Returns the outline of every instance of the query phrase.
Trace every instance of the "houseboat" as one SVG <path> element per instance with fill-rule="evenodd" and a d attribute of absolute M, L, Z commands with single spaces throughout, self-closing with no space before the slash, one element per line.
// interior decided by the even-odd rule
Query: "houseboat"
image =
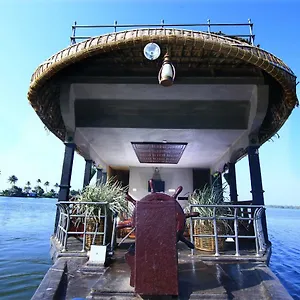
<path fill-rule="evenodd" d="M 71 45 L 55 54 L 39 65 L 32 76 L 28 94 L 29 102 L 47 128 L 65 144 L 65 150 L 54 232 L 51 238 L 51 255 L 54 261 L 32 299 L 245 299 L 292 299 L 268 267 L 271 251 L 271 243 L 268 237 L 259 154 L 259 148 L 276 134 L 298 103 L 296 92 L 296 76 L 284 62 L 271 53 L 256 46 L 252 20 L 241 24 L 214 24 L 209 21 L 204 24 L 147 24 L 79 25 L 75 23 L 72 27 Z M 80 201 L 69 197 L 73 159 L 76 150 L 86 161 L 83 183 L 85 189 L 90 188 L 92 169 L 97 169 L 97 183 L 95 189 L 107 188 L 114 183 L 121 190 L 127 188 L 126 198 L 135 205 L 133 215 L 112 213 L 106 201 Z M 252 199 L 238 199 L 235 165 L 244 156 L 248 156 Z M 83 207 L 97 209 L 99 222 L 97 226 L 90 226 L 90 215 L 83 211 Z M 112 31 L 95 37 L 81 35 L 90 28 Z M 222 193 L 225 183 L 229 189 L 229 199 Z M 226 29 L 233 27 L 237 30 L 236 34 L 226 34 Z M 202 201 L 206 196 L 210 202 Z"/>

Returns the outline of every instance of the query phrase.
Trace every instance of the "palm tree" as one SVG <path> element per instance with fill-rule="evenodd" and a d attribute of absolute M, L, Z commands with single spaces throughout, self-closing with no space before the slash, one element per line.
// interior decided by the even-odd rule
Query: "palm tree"
<path fill-rule="evenodd" d="M 13 187 L 15 184 L 18 180 L 18 178 L 14 175 L 13 175 L 9 177 L 8 180 L 9 183 L 12 184 Z"/>
<path fill-rule="evenodd" d="M 30 188 L 31 184 L 30 181 L 27 181 L 26 186 L 24 189 L 26 193 L 29 193 L 30 189 L 31 191 L 31 186 Z"/>
<path fill-rule="evenodd" d="M 48 192 L 47 189 L 50 184 L 49 181 L 46 181 L 44 184 L 46 191 L 47 192 Z"/>
<path fill-rule="evenodd" d="M 57 183 L 54 185 L 55 188 L 56 194 L 59 187 L 59 184 Z"/>

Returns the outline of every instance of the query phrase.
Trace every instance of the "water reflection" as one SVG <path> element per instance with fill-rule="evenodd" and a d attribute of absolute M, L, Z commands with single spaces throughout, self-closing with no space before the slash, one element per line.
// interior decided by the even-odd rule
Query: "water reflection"
<path fill-rule="evenodd" d="M 0 244 L 1 249 L 0 266 L 0 283 L 1 281 L 0 296 L 1 299 L 30 299 L 47 271 L 51 263 L 49 252 L 49 239 L 53 229 L 56 199 L 9 198 L 0 197 L 0 225 L 1 229 Z"/>
<path fill-rule="evenodd" d="M 297 230 L 300 226 L 300 210 L 268 208 L 268 223 L 269 237 L 272 243 L 272 254 L 270 263 L 270 267 L 274 273 L 275 273 L 294 299 L 300 299 L 300 262 L 299 258 L 300 252 L 298 242 L 299 238 L 299 234 Z"/>

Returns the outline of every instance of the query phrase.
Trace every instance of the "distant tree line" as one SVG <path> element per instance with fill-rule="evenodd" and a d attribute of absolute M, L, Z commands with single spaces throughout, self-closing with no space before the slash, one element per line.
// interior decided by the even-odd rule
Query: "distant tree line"
<path fill-rule="evenodd" d="M 288 205 L 266 205 L 267 209 L 268 207 L 273 208 L 277 208 L 292 209 L 300 209 L 300 206 Z"/>
<path fill-rule="evenodd" d="M 1 196 L 12 197 L 30 197 L 53 198 L 58 198 L 59 184 L 55 183 L 51 189 L 49 190 L 50 185 L 50 181 L 45 181 L 43 185 L 44 185 L 45 190 L 41 187 L 42 183 L 41 179 L 37 179 L 36 184 L 34 187 L 30 181 L 27 181 L 27 182 L 24 187 L 20 187 L 15 184 L 18 182 L 18 178 L 14 175 L 10 175 L 7 181 L 11 184 L 11 188 L 1 191 L 0 190 L 0 194 Z M 72 190 L 71 189 L 70 194 L 71 196 L 75 196 L 79 194 L 80 191 Z"/>

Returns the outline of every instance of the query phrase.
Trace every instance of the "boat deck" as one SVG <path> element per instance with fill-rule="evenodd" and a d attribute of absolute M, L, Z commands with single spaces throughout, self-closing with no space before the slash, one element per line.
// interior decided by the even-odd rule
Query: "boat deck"
<path fill-rule="evenodd" d="M 200 255 L 191 255 L 190 251 L 182 244 L 178 243 L 178 259 L 179 293 L 179 297 L 151 297 L 143 296 L 143 299 L 253 299 L 255 294 L 255 299 L 292 299 L 283 287 L 275 275 L 270 270 L 265 263 L 247 260 L 241 261 L 204 261 Z M 135 294 L 133 288 L 129 285 L 130 273 L 130 269 L 124 259 L 124 255 L 129 244 L 125 243 L 115 253 L 114 257 L 108 267 L 90 264 L 87 257 L 59 257 L 53 267 L 49 270 L 37 291 L 32 299 L 72 299 L 76 298 L 91 299 L 141 299 L 141 297 Z"/>
<path fill-rule="evenodd" d="M 178 251 L 180 252 L 184 251 L 185 255 L 200 256 L 202 260 L 249 260 L 263 262 L 267 262 L 269 258 L 268 254 L 256 256 L 255 244 L 251 241 L 245 241 L 239 244 L 239 252 L 240 256 L 235 256 L 235 245 L 234 241 L 230 242 L 227 242 L 223 251 L 219 251 L 220 256 L 215 256 L 214 253 L 195 249 L 194 251 L 194 255 L 191 255 L 191 251 L 182 243 L 178 243 Z M 59 246 L 55 239 L 52 238 L 51 241 L 53 249 L 52 252 L 55 253 L 55 259 L 61 257 L 77 256 L 86 257 L 86 252 L 82 252 L 82 240 L 71 236 L 68 239 L 67 246 L 68 244 L 67 251 L 61 251 Z M 129 249 L 129 244 L 134 242 L 134 239 L 126 239 L 122 245 L 121 244 L 121 249 Z M 120 241 L 120 239 L 117 239 L 117 245 Z M 120 251 L 120 248 L 117 250 Z"/>

